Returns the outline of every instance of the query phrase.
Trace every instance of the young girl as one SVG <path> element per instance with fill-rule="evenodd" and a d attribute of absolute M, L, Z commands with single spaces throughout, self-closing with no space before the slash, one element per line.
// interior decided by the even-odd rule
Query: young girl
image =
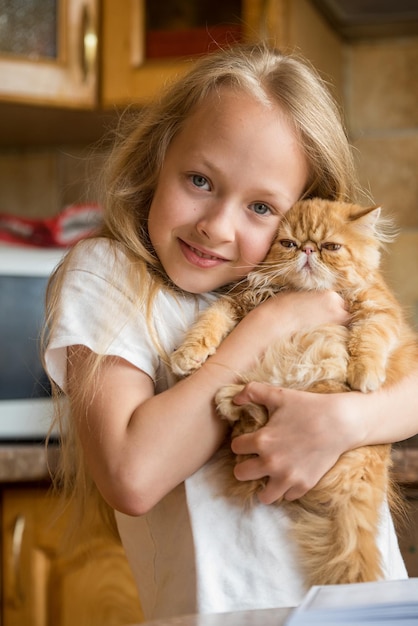
<path fill-rule="evenodd" d="M 234 47 L 203 58 L 150 108 L 140 113 L 131 130 L 111 155 L 106 188 L 105 224 L 99 236 L 80 243 L 68 255 L 50 283 L 48 325 L 50 332 L 45 361 L 50 377 L 69 399 L 70 417 L 64 427 L 63 462 L 68 492 L 77 486 L 80 496 L 91 497 L 93 483 L 115 513 L 118 529 L 137 582 L 146 619 L 192 612 L 215 612 L 297 605 L 305 592 L 296 556 L 287 533 L 287 517 L 280 506 L 265 506 L 280 498 L 297 499 L 316 483 L 342 453 L 357 446 L 399 440 L 418 432 L 416 374 L 395 388 L 365 395 L 359 393 L 322 395 L 250 384 L 235 402 L 255 401 L 269 407 L 270 421 L 261 431 L 234 439 L 233 452 L 256 455 L 236 467 L 237 480 L 270 477 L 259 504 L 247 512 L 220 494 L 222 471 L 218 451 L 226 435 L 226 426 L 215 412 L 212 399 L 219 388 L 236 380 L 238 372 L 247 370 L 268 345 L 284 333 L 329 322 L 346 325 L 349 316 L 336 293 L 283 293 L 273 297 L 248 315 L 195 374 L 175 383 L 166 361 L 200 310 L 264 259 L 279 222 L 297 199 L 310 196 L 350 200 L 355 192 L 352 158 L 337 110 L 321 80 L 303 62 L 262 45 Z M 383 510 L 379 542 L 387 578 L 406 577 L 390 515 Z"/>

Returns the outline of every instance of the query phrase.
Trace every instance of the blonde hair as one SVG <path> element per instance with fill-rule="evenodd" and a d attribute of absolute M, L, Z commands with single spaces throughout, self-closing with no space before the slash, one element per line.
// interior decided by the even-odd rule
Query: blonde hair
<path fill-rule="evenodd" d="M 164 283 L 164 273 L 148 239 L 147 222 L 149 211 L 167 149 L 195 108 L 210 95 L 226 87 L 244 92 L 263 102 L 279 106 L 291 122 L 306 156 L 310 173 L 304 197 L 318 197 L 335 200 L 354 200 L 357 188 L 353 159 L 339 111 L 324 82 L 307 62 L 296 56 L 283 54 L 265 44 L 237 45 L 200 58 L 187 74 L 165 90 L 152 105 L 134 115 L 115 143 L 105 170 L 104 226 L 100 234 L 122 245 L 131 261 L 128 275 L 135 293 L 142 293 L 150 315 L 152 299 Z M 83 386 L 71 400 L 72 418 L 63 444 L 62 473 L 66 493 L 74 495 L 78 490 L 81 495 L 81 509 L 95 489 L 85 469 L 83 457 L 73 422 L 84 419 L 90 398 L 96 391 L 101 358 L 93 354 L 84 364 Z M 52 333 L 59 308 L 59 291 L 67 261 L 62 266 L 52 279 L 48 296 L 48 325 Z"/>

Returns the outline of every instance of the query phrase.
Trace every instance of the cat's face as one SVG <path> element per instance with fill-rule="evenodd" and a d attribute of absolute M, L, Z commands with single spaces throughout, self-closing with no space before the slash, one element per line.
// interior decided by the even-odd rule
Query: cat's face
<path fill-rule="evenodd" d="M 362 284 L 378 266 L 380 255 L 379 251 L 380 243 L 375 234 L 374 228 L 379 212 L 376 208 L 366 209 L 357 205 L 325 200 L 313 199 L 299 202 L 286 214 L 279 226 L 278 232 L 270 251 L 261 267 L 259 284 L 305 290 L 341 290 Z"/>

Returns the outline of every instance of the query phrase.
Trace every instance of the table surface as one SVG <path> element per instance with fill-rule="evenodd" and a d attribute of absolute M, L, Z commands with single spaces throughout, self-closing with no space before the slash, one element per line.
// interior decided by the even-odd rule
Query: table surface
<path fill-rule="evenodd" d="M 137 626 L 283 626 L 287 617 L 289 616 L 292 610 L 291 608 L 278 608 L 276 609 L 266 609 L 260 610 L 242 611 L 227 613 L 188 615 L 149 621 Z"/>

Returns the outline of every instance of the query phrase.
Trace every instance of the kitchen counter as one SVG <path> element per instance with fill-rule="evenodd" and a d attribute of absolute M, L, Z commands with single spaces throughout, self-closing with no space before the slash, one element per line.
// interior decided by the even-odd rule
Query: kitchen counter
<path fill-rule="evenodd" d="M 58 445 L 50 444 L 46 451 L 44 443 L 18 443 L 9 442 L 0 444 L 0 483 L 15 482 L 26 482 L 48 480 L 50 476 L 49 470 L 53 471 L 57 466 L 59 458 L 59 449 Z"/>
<path fill-rule="evenodd" d="M 49 468 L 53 471 L 57 466 L 59 458 L 59 446 L 55 444 L 49 445 L 46 453 L 44 444 L 6 443 L 0 443 L 0 482 L 21 482 L 43 480 L 49 479 Z M 410 447 L 404 445 L 395 445 L 392 454 L 394 463 L 393 474 L 396 480 L 403 485 L 410 485 L 418 488 L 418 446 Z"/>
<path fill-rule="evenodd" d="M 283 626 L 292 609 L 288 608 L 279 608 L 277 609 L 269 609 L 223 613 L 200 615 L 188 615 L 162 619 L 145 622 L 139 626 Z"/>

